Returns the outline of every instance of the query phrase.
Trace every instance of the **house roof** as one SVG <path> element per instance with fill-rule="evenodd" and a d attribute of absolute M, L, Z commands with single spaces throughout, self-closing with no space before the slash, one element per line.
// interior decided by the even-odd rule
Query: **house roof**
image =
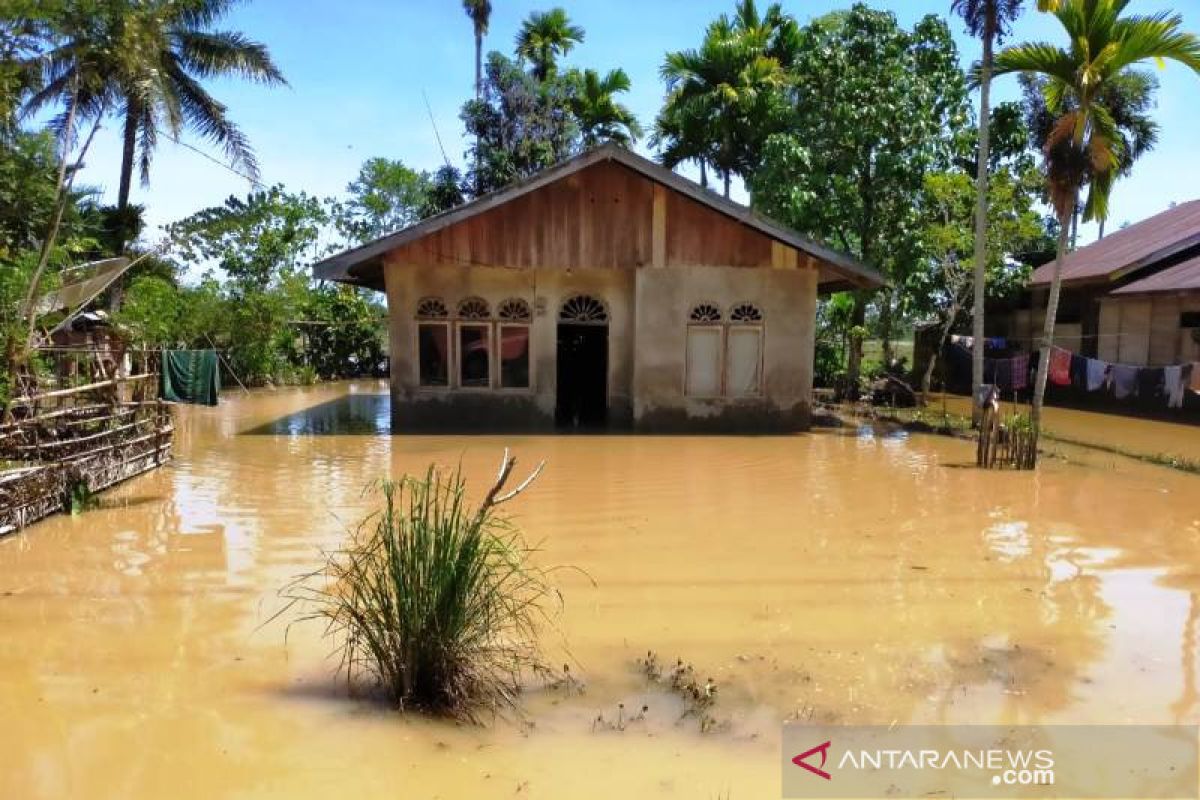
<path fill-rule="evenodd" d="M 1145 278 L 1133 282 L 1112 292 L 1113 295 L 1123 295 L 1149 293 L 1187 291 L 1200 291 L 1200 255 Z"/>
<path fill-rule="evenodd" d="M 637 172 L 781 243 L 806 253 L 824 262 L 828 269 L 840 278 L 839 284 L 852 288 L 876 288 L 886 283 L 880 273 L 850 256 L 827 248 L 744 206 L 714 194 L 695 183 L 658 164 L 617 145 L 605 144 L 536 174 L 527 180 L 432 217 L 408 228 L 318 262 L 313 268 L 315 278 L 380 287 L 381 257 L 392 250 L 509 202 L 601 162 L 616 162 Z"/>
<path fill-rule="evenodd" d="M 1064 283 L 1103 283 L 1117 281 L 1193 247 L 1200 246 L 1200 200 L 1194 200 L 1177 206 L 1147 219 L 1117 231 L 1096 242 L 1068 254 L 1063 262 L 1062 279 Z M 1031 281 L 1032 285 L 1049 285 L 1053 274 L 1053 262 L 1048 262 L 1034 271 Z"/>

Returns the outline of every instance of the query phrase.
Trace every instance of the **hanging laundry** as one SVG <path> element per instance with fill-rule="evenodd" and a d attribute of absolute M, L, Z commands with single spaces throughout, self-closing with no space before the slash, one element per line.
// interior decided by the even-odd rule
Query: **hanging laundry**
<path fill-rule="evenodd" d="M 1144 400 L 1149 401 L 1161 396 L 1164 382 L 1164 370 L 1160 368 L 1140 368 L 1138 375 L 1138 396 Z"/>
<path fill-rule="evenodd" d="M 1182 408 L 1187 381 L 1184 379 L 1191 376 L 1185 376 L 1185 366 L 1169 366 L 1164 368 L 1164 388 L 1167 395 L 1167 403 L 1169 408 Z"/>
<path fill-rule="evenodd" d="M 1056 347 L 1052 347 L 1049 360 L 1049 381 L 1059 386 L 1069 386 L 1071 382 L 1070 374 L 1071 355 L 1069 351 Z"/>
<path fill-rule="evenodd" d="M 1071 386 L 1084 391 L 1087 386 L 1087 359 L 1080 355 L 1072 353 L 1070 356 L 1070 366 L 1069 370 Z"/>
<path fill-rule="evenodd" d="M 1114 393 L 1117 399 L 1124 399 L 1136 393 L 1138 385 L 1138 368 L 1133 366 L 1116 364 L 1111 367 L 1111 376 Z"/>
<path fill-rule="evenodd" d="M 1029 382 L 1029 354 L 1021 354 L 1016 356 L 1012 360 L 1012 365 L 1013 389 L 1019 391 L 1028 388 Z"/>
<path fill-rule="evenodd" d="M 1109 367 L 1108 363 L 1097 359 L 1089 359 L 1087 363 L 1087 385 L 1086 387 L 1088 391 L 1097 391 L 1104 387 L 1107 379 Z"/>

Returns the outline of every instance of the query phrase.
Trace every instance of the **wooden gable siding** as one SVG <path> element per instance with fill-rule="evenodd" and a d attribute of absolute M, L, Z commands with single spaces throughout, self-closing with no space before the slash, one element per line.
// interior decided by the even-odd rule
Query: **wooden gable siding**
<path fill-rule="evenodd" d="M 657 255 L 668 266 L 722 266 L 755 267 L 772 265 L 772 239 L 614 162 L 603 162 L 390 251 L 386 260 L 396 264 L 566 269 L 575 268 L 630 269 L 654 264 Z M 655 237 L 655 193 L 659 195 L 658 223 L 666 227 Z"/>

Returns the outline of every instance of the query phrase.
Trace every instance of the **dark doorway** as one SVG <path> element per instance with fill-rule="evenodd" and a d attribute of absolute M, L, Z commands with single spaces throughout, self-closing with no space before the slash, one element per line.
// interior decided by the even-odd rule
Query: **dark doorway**
<path fill-rule="evenodd" d="M 557 390 L 556 423 L 559 427 L 577 429 L 600 428 L 607 423 L 608 324 L 583 324 L 559 323 L 557 330 Z"/>

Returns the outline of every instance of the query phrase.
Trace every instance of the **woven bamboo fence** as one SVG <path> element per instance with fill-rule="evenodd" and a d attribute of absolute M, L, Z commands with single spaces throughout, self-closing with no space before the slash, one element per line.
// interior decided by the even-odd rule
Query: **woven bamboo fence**
<path fill-rule="evenodd" d="M 998 401 L 993 400 L 984 404 L 977 446 L 977 466 L 988 469 L 1006 469 L 1031 470 L 1036 468 L 1038 452 L 1038 438 L 1036 429 L 1018 421 L 1016 417 L 1010 418 L 1009 425 L 1004 423 Z"/>
<path fill-rule="evenodd" d="M 69 506 L 72 493 L 82 487 L 93 494 L 156 467 L 170 459 L 174 429 L 169 405 L 158 399 L 157 352 L 125 354 L 115 363 L 96 350 L 58 349 L 39 353 L 39 371 L 16 382 L 21 392 L 9 403 L 4 424 L 0 424 L 0 457 L 9 467 L 0 471 L 0 536 Z"/>

